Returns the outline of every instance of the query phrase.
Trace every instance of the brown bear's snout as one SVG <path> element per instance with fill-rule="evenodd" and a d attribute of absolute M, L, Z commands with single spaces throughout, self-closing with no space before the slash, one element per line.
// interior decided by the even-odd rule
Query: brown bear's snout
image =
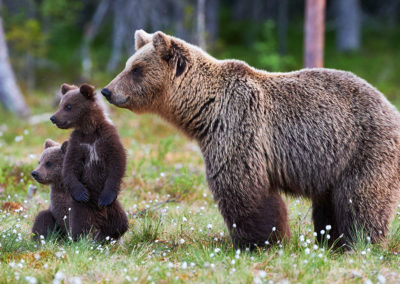
<path fill-rule="evenodd" d="M 32 177 L 36 180 L 38 180 L 39 176 L 39 173 L 36 171 L 32 171 L 31 173 Z"/>
<path fill-rule="evenodd" d="M 51 122 L 54 124 L 56 123 L 56 117 L 54 115 L 50 117 Z"/>
<path fill-rule="evenodd" d="M 112 94 L 112 92 L 106 88 L 103 88 L 101 91 L 102 95 L 109 101 L 110 101 Z"/>

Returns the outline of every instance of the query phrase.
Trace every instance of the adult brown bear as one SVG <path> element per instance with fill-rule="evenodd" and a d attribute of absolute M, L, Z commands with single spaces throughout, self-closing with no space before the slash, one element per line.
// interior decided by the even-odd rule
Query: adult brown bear
<path fill-rule="evenodd" d="M 329 69 L 308 69 L 287 73 L 272 73 L 255 69 L 240 61 L 234 60 L 217 60 L 197 47 L 163 33 L 148 34 L 143 31 L 136 31 L 136 53 L 127 61 L 125 69 L 101 91 L 110 103 L 138 113 L 151 112 L 158 114 L 198 142 L 204 157 L 208 183 L 232 236 L 235 246 L 263 245 L 266 240 L 276 240 L 289 235 L 286 208 L 279 194 L 283 192 L 312 199 L 314 227 L 321 242 L 320 230 L 331 224 L 331 243 L 342 235 L 340 243 L 352 243 L 355 230 L 363 231 L 374 243 L 385 240 L 400 194 L 399 165 L 400 149 L 400 115 L 378 90 L 352 73 Z"/>

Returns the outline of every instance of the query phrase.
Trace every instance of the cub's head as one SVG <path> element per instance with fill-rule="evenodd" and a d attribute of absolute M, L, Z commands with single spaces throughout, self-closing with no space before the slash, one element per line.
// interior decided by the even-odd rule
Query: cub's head
<path fill-rule="evenodd" d="M 80 126 L 83 121 L 88 118 L 88 114 L 98 108 L 98 104 L 96 104 L 96 95 L 94 87 L 87 84 L 84 84 L 79 87 L 73 85 L 63 84 L 61 87 L 61 91 L 62 97 L 60 102 L 59 107 L 55 114 L 50 117 L 51 122 L 61 129 L 75 128 Z"/>
<path fill-rule="evenodd" d="M 35 170 L 31 173 L 34 179 L 40 183 L 45 184 L 51 184 L 55 183 L 60 182 L 61 178 L 61 174 L 63 161 L 65 153 L 67 148 L 68 143 L 66 140 L 62 145 L 50 139 L 46 139 L 43 152 L 40 157 L 39 164 Z"/>
<path fill-rule="evenodd" d="M 168 101 L 166 97 L 176 88 L 185 76 L 194 60 L 193 54 L 198 48 L 191 45 L 181 40 L 160 32 L 149 34 L 139 29 L 135 34 L 135 41 L 136 53 L 128 59 L 124 70 L 102 90 L 102 93 L 109 102 L 119 107 L 126 108 L 138 113 L 152 111 L 163 106 Z"/>

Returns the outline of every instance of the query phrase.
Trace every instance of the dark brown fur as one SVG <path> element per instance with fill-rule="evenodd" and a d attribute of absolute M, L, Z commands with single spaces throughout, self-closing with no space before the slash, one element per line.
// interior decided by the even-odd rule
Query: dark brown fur
<path fill-rule="evenodd" d="M 125 171 L 126 161 L 126 154 L 115 128 L 106 118 L 101 107 L 96 100 L 96 95 L 93 87 L 85 84 L 79 88 L 63 84 L 62 89 L 63 96 L 58 110 L 51 119 L 61 129 L 74 128 L 71 134 L 63 166 L 62 177 L 64 182 L 74 199 L 79 202 L 84 202 L 77 205 L 81 211 L 97 210 L 97 214 L 92 221 L 85 220 L 77 214 L 76 229 L 72 224 L 72 232 L 79 235 L 90 228 L 90 223 L 94 223 L 100 227 L 106 226 L 109 221 L 113 223 L 113 227 L 109 231 L 116 231 L 122 235 L 127 229 L 127 218 L 120 205 L 116 200 Z M 76 215 L 72 211 L 72 219 Z"/>
<path fill-rule="evenodd" d="M 125 214 L 118 201 L 115 201 L 109 209 L 95 209 L 85 206 L 73 200 L 67 188 L 62 181 L 61 176 L 63 161 L 67 147 L 66 141 L 63 143 L 62 147 L 57 143 L 47 138 L 45 145 L 45 149 L 41 156 L 38 167 L 32 173 L 35 179 L 42 184 L 49 184 L 51 188 L 50 195 L 50 204 L 49 209 L 42 211 L 36 216 L 32 230 L 35 239 L 39 239 L 40 234 L 46 238 L 53 233 L 65 236 L 70 232 L 75 241 L 78 237 L 92 233 L 96 240 L 100 241 L 104 241 L 107 236 L 114 239 L 119 239 L 127 229 L 127 219 Z"/>
<path fill-rule="evenodd" d="M 197 47 L 160 32 L 151 35 L 141 31 L 136 32 L 136 52 L 128 61 L 125 68 L 103 91 L 112 104 L 138 112 L 152 112 L 158 114 L 198 141 L 204 157 L 208 184 L 237 246 L 261 244 L 270 237 L 271 227 L 276 226 L 276 232 L 280 237 L 289 236 L 285 206 L 279 196 L 280 192 L 310 198 L 313 203 L 313 216 L 315 231 L 319 233 L 327 224 L 332 226 L 330 244 L 342 235 L 341 243 L 352 243 L 355 230 L 364 231 L 374 243 L 384 241 L 400 195 L 399 163 L 400 151 L 400 115 L 380 92 L 365 81 L 348 72 L 329 69 L 308 69 L 287 73 L 272 73 L 255 69 L 240 61 L 234 60 L 216 60 Z M 323 240 L 320 234 L 316 239 Z"/>

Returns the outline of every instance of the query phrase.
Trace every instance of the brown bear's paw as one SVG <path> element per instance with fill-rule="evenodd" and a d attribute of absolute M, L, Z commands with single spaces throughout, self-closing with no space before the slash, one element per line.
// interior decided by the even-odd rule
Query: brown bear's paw
<path fill-rule="evenodd" d="M 115 191 L 111 191 L 103 190 L 99 198 L 98 202 L 98 206 L 100 207 L 104 207 L 109 205 L 113 203 L 117 196 L 117 194 Z"/>
<path fill-rule="evenodd" d="M 75 201 L 80 202 L 88 202 L 89 200 L 89 193 L 87 189 L 83 186 L 82 186 L 78 189 L 76 189 L 72 191 L 71 195 Z"/>

